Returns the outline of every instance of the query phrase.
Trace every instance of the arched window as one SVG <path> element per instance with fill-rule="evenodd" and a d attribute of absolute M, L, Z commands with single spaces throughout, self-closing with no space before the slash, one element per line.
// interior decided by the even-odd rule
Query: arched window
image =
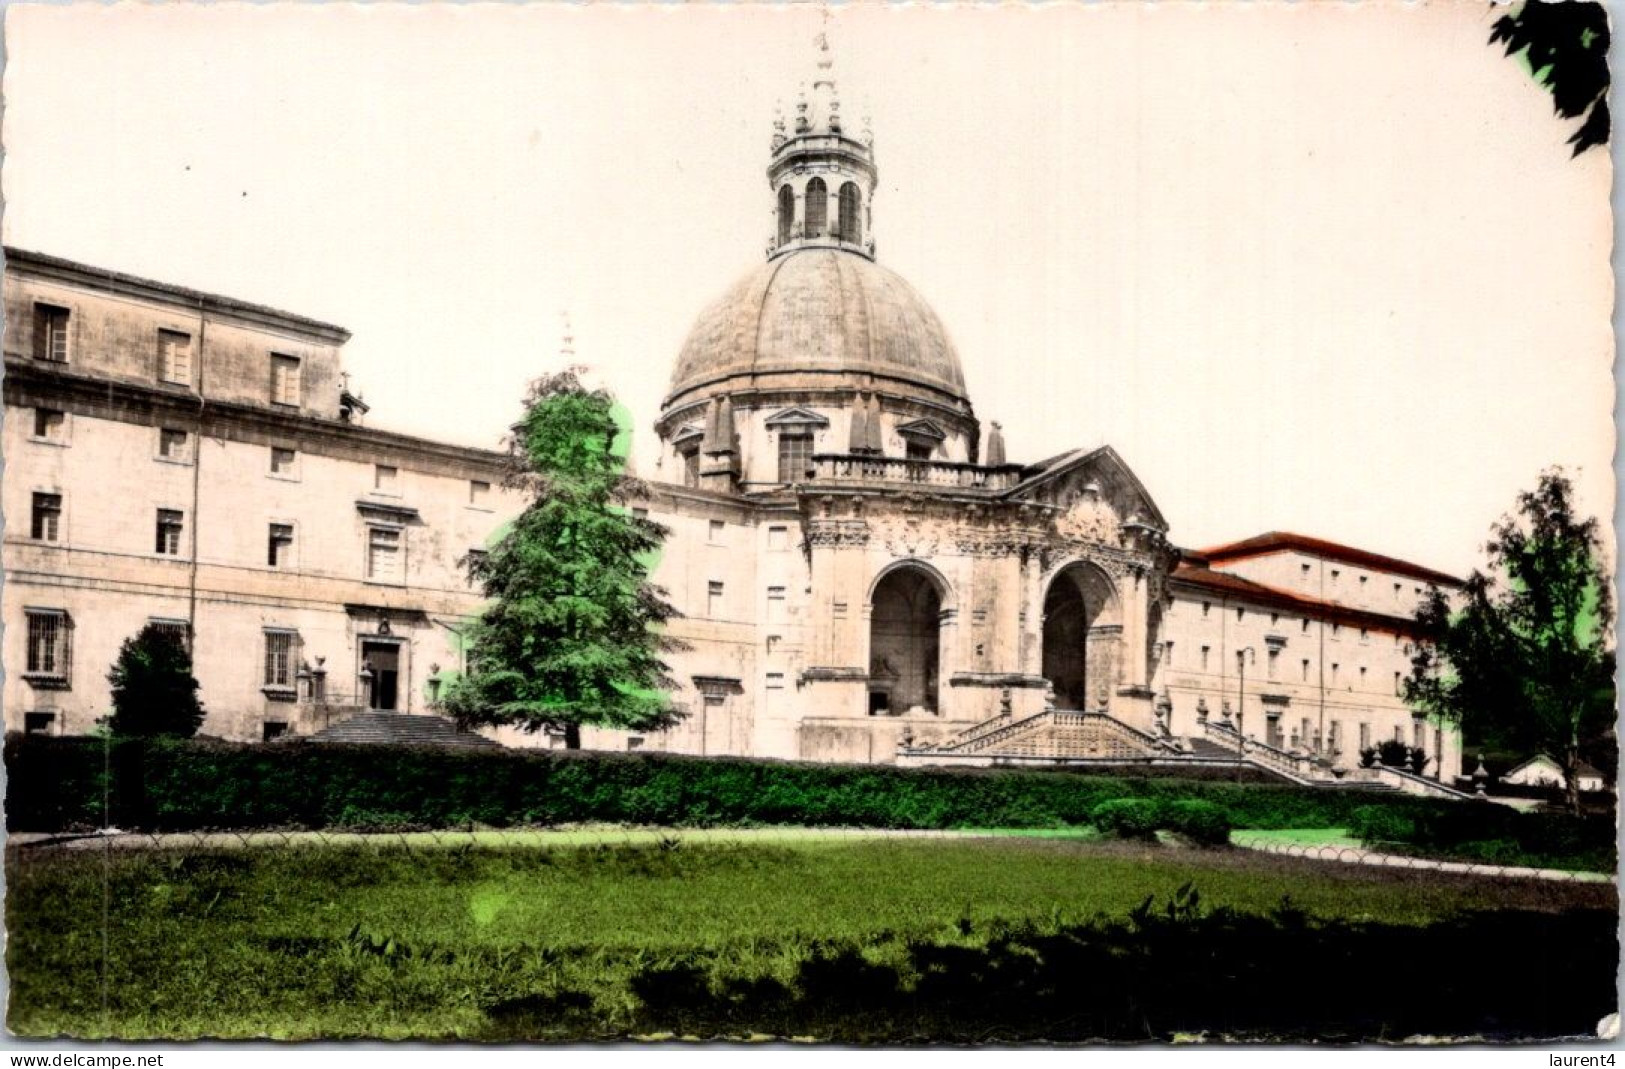
<path fill-rule="evenodd" d="M 821 178 L 813 178 L 807 185 L 805 195 L 805 236 L 810 238 L 823 236 L 827 229 L 828 196 L 826 185 Z"/>
<path fill-rule="evenodd" d="M 782 245 L 791 241 L 794 216 L 794 205 L 795 201 L 793 189 L 787 184 L 781 187 L 778 196 L 778 220 L 777 224 L 778 244 Z"/>
<path fill-rule="evenodd" d="M 860 198 L 858 188 L 855 183 L 847 182 L 839 190 L 839 208 L 837 236 L 839 240 L 856 244 L 861 243 L 862 239 L 860 215 Z"/>

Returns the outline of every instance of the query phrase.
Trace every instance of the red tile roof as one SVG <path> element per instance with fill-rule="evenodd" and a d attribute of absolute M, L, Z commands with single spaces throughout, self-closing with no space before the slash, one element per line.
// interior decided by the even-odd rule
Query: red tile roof
<path fill-rule="evenodd" d="M 1403 635 L 1412 635 L 1416 630 L 1413 619 L 1353 608 L 1339 603 L 1304 596 L 1227 573 L 1211 570 L 1200 563 L 1200 559 L 1188 556 L 1177 565 L 1171 577 L 1173 584 L 1190 586 L 1255 603 L 1288 609 L 1310 617 Z"/>
<path fill-rule="evenodd" d="M 1460 587 L 1463 581 L 1451 575 L 1406 561 L 1317 538 L 1289 532 L 1269 532 L 1254 537 L 1201 550 L 1192 555 L 1216 563 L 1282 552 L 1295 551 L 1423 580 L 1441 586 Z"/>

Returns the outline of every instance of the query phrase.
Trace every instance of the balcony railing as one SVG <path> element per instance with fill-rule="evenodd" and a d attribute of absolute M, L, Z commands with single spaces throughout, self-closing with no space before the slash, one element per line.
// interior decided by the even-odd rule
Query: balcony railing
<path fill-rule="evenodd" d="M 837 486 L 882 484 L 991 491 L 1002 491 L 1014 486 L 1020 481 L 1021 465 L 989 467 L 960 462 L 915 459 L 857 454 L 818 454 L 811 457 L 808 483 Z"/>

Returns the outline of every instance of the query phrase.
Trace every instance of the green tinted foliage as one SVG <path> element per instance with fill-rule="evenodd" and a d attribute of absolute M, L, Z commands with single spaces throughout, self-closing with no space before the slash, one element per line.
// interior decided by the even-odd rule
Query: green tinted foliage
<path fill-rule="evenodd" d="M 122 644 L 119 655 L 108 675 L 115 710 L 108 726 L 113 734 L 123 736 L 167 736 L 190 737 L 196 734 L 205 716 L 204 708 L 197 695 L 199 684 L 192 674 L 191 658 L 183 643 L 171 632 L 150 624 Z"/>
<path fill-rule="evenodd" d="M 625 414 L 606 392 L 584 388 L 573 370 L 534 382 L 523 419 L 509 442 L 514 465 L 509 482 L 532 495 L 532 503 L 469 568 L 491 602 L 468 632 L 468 675 L 453 682 L 444 696 L 445 709 L 465 725 L 512 724 L 528 730 L 555 729 L 569 733 L 583 724 L 652 731 L 671 724 L 677 715 L 665 694 L 671 685 L 661 654 L 675 647 L 661 629 L 677 612 L 647 579 L 666 531 L 658 525 L 630 514 L 622 503 L 635 487 L 622 475 L 630 439 Z"/>

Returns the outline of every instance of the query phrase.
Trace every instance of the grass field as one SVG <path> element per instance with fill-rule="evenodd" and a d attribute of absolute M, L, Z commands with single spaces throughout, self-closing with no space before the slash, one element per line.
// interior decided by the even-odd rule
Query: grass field
<path fill-rule="evenodd" d="M 12 850 L 7 860 L 11 1030 L 25 1036 L 577 1039 L 637 1034 L 776 1035 L 847 1041 L 1162 1038 L 1188 1033 L 1395 1039 L 1412 1032 L 1541 1035 L 1591 1027 L 1613 1004 L 1615 888 L 1458 879 L 1306 862 L 1248 853 L 1035 838 L 933 840 L 788 837 L 746 844 L 670 836 L 610 845 L 417 847 L 352 845 L 205 852 Z M 1561 953 L 1563 979 L 1543 978 L 1532 960 L 1525 978 L 1450 979 L 1448 998 L 1418 998 L 1426 969 L 1393 970 L 1395 947 L 1426 962 L 1465 960 L 1488 945 Z M 1297 1004 L 1305 975 L 1315 975 L 1312 1000 Z"/>

